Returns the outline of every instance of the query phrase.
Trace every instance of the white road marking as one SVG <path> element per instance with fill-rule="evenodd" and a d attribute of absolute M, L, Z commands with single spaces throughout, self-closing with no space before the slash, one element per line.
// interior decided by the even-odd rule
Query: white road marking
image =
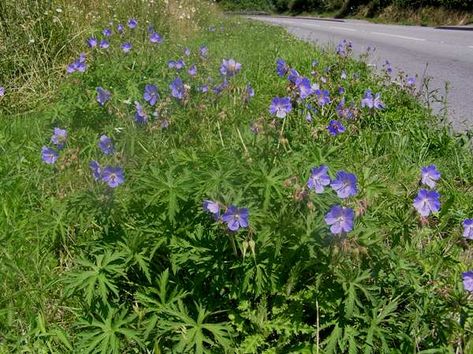
<path fill-rule="evenodd" d="M 413 40 L 420 41 L 424 41 L 426 40 L 421 38 L 411 37 L 405 36 L 392 34 L 380 32 L 370 32 L 368 33 L 374 34 L 383 35 L 397 38 Z"/>
<path fill-rule="evenodd" d="M 342 27 L 334 26 L 329 26 L 329 28 L 343 30 L 347 31 L 356 32 L 356 30 L 354 29 Z"/>

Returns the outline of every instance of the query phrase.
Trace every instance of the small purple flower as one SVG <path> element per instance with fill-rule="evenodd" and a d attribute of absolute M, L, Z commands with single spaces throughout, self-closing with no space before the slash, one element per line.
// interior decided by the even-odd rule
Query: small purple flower
<path fill-rule="evenodd" d="M 254 98 L 255 92 L 253 88 L 250 84 L 247 84 L 245 92 L 245 101 L 248 103 L 253 96 Z"/>
<path fill-rule="evenodd" d="M 67 132 L 65 129 L 61 129 L 56 127 L 55 129 L 54 127 L 54 132 L 51 138 L 51 142 L 55 145 L 56 145 L 59 150 L 61 150 L 64 146 L 67 139 Z"/>
<path fill-rule="evenodd" d="M 468 239 L 472 239 L 473 241 L 473 219 L 465 219 L 462 224 L 464 228 L 463 234 L 463 238 L 464 237 Z"/>
<path fill-rule="evenodd" d="M 237 74 L 241 69 L 241 64 L 237 62 L 233 59 L 223 59 L 220 69 L 220 73 L 225 76 L 227 77 L 231 77 Z"/>
<path fill-rule="evenodd" d="M 109 137 L 105 135 L 101 135 L 99 139 L 98 145 L 102 152 L 106 155 L 110 155 L 114 153 L 114 148 L 113 143 L 110 137 Z"/>
<path fill-rule="evenodd" d="M 345 92 L 345 91 L 344 87 L 340 86 L 339 85 L 338 91 L 339 95 L 343 95 Z"/>
<path fill-rule="evenodd" d="M 336 52 L 339 56 L 344 57 L 346 57 L 351 53 L 352 49 L 352 42 L 345 39 L 344 39 L 340 41 L 336 48 Z"/>
<path fill-rule="evenodd" d="M 225 77 L 223 81 L 223 82 L 216 86 L 212 89 L 214 93 L 218 95 L 219 94 L 223 92 L 228 86 L 228 82 Z"/>
<path fill-rule="evenodd" d="M 54 149 L 44 146 L 42 148 L 42 160 L 47 164 L 54 164 L 56 161 L 58 159 L 59 155 Z"/>
<path fill-rule="evenodd" d="M 328 132 L 333 136 L 336 136 L 344 132 L 345 132 L 346 128 L 342 125 L 342 123 L 336 120 L 331 120 L 329 123 L 329 125 L 327 127 Z"/>
<path fill-rule="evenodd" d="M 121 48 L 124 53 L 128 53 L 130 52 L 132 48 L 132 44 L 130 42 L 126 42 L 121 45 Z"/>
<path fill-rule="evenodd" d="M 464 289 L 470 292 L 473 292 L 473 271 L 462 272 L 462 277 L 463 281 Z"/>
<path fill-rule="evenodd" d="M 385 104 L 381 101 L 380 97 L 380 93 L 377 93 L 374 97 L 373 95 L 371 91 L 372 90 L 366 90 L 364 94 L 364 96 L 361 102 L 361 106 L 362 108 L 366 107 L 372 109 L 383 109 Z"/>
<path fill-rule="evenodd" d="M 330 97 L 329 91 L 325 90 L 321 90 L 319 89 L 314 91 L 317 96 L 317 101 L 320 107 L 330 103 L 331 102 Z"/>
<path fill-rule="evenodd" d="M 336 192 L 338 197 L 344 199 L 356 195 L 358 191 L 357 188 L 357 179 L 354 174 L 343 171 L 338 171 L 336 174 L 336 179 L 331 182 L 331 188 Z"/>
<path fill-rule="evenodd" d="M 220 215 L 220 206 L 218 202 L 216 202 L 209 200 L 204 200 L 203 205 L 203 209 L 213 215 L 215 219 L 218 219 Z"/>
<path fill-rule="evenodd" d="M 441 175 L 439 171 L 437 170 L 436 166 L 432 164 L 433 165 L 426 166 L 421 168 L 421 183 L 430 187 L 431 188 L 435 188 L 436 184 L 436 180 L 437 181 L 440 179 Z"/>
<path fill-rule="evenodd" d="M 415 77 L 408 77 L 406 81 L 407 85 L 410 86 L 414 86 L 416 82 L 416 81 Z"/>
<path fill-rule="evenodd" d="M 279 77 L 285 77 L 287 74 L 289 70 L 289 67 L 286 62 L 282 59 L 277 59 L 276 64 L 276 71 Z"/>
<path fill-rule="evenodd" d="M 197 67 L 194 63 L 193 66 L 192 64 L 188 70 L 188 74 L 193 77 L 197 75 Z"/>
<path fill-rule="evenodd" d="M 85 53 L 81 53 L 79 57 L 79 58 L 69 65 L 68 64 L 67 70 L 66 70 L 68 74 L 71 74 L 77 71 L 80 72 L 85 72 L 87 68 L 86 62 L 86 58 Z"/>
<path fill-rule="evenodd" d="M 108 41 L 104 39 L 102 39 L 99 44 L 99 47 L 102 49 L 108 49 L 110 45 L 109 41 Z"/>
<path fill-rule="evenodd" d="M 112 30 L 109 28 L 105 28 L 102 32 L 103 35 L 107 37 L 110 37 L 112 34 Z"/>
<path fill-rule="evenodd" d="M 342 70 L 340 78 L 343 80 L 346 80 L 347 79 L 347 75 L 345 70 Z"/>
<path fill-rule="evenodd" d="M 292 110 L 292 106 L 291 101 L 289 97 L 274 97 L 272 101 L 270 106 L 269 109 L 270 114 L 274 115 L 279 118 L 285 118 L 288 113 Z"/>
<path fill-rule="evenodd" d="M 305 118 L 308 123 L 311 123 L 313 120 L 312 116 L 310 111 L 309 111 L 306 113 L 306 117 Z"/>
<path fill-rule="evenodd" d="M 109 187 L 114 188 L 118 186 L 123 183 L 124 183 L 125 179 L 124 176 L 124 172 L 122 168 L 118 167 L 106 166 L 108 167 L 105 167 L 101 175 L 102 180 L 107 183 Z"/>
<path fill-rule="evenodd" d="M 248 227 L 249 223 L 249 212 L 248 208 L 238 208 L 235 206 L 231 205 L 223 215 L 221 220 L 226 223 L 230 231 L 236 231 L 240 228 L 244 228 Z"/>
<path fill-rule="evenodd" d="M 149 39 L 151 43 L 157 44 L 161 44 L 163 41 L 162 37 L 156 32 L 152 32 L 149 36 Z"/>
<path fill-rule="evenodd" d="M 198 89 L 199 92 L 203 93 L 207 93 L 209 90 L 209 86 L 207 85 L 201 85 Z"/>
<path fill-rule="evenodd" d="M 169 61 L 168 62 L 168 68 L 172 69 L 176 67 L 176 61 L 172 60 L 171 60 Z"/>
<path fill-rule="evenodd" d="M 304 77 L 300 77 L 296 82 L 296 86 L 299 92 L 299 98 L 304 99 L 308 97 L 313 94 L 311 83 L 309 79 Z"/>
<path fill-rule="evenodd" d="M 87 46 L 88 44 L 89 48 L 93 48 L 97 46 L 98 45 L 98 41 L 97 38 L 93 37 L 91 37 L 87 39 Z"/>
<path fill-rule="evenodd" d="M 206 59 L 208 55 L 208 48 L 205 46 L 201 46 L 199 49 L 199 54 L 202 59 Z"/>
<path fill-rule="evenodd" d="M 89 163 L 90 170 L 91 169 L 94 180 L 96 181 L 100 179 L 101 179 L 102 174 L 101 167 L 97 161 L 93 160 Z"/>
<path fill-rule="evenodd" d="M 184 53 L 186 56 L 190 56 L 191 54 L 191 50 L 189 48 L 185 48 L 184 51 Z"/>
<path fill-rule="evenodd" d="M 118 24 L 117 27 L 117 32 L 121 34 L 125 33 L 124 32 L 124 26 L 122 24 Z"/>
<path fill-rule="evenodd" d="M 169 86 L 171 90 L 171 95 L 175 98 L 181 100 L 184 98 L 185 94 L 185 88 L 182 80 L 179 77 L 175 79 Z"/>
<path fill-rule="evenodd" d="M 185 67 L 185 63 L 182 59 L 178 59 L 175 63 L 175 68 L 176 70 L 180 70 L 184 68 Z"/>
<path fill-rule="evenodd" d="M 154 106 L 159 98 L 158 90 L 156 86 L 154 85 L 148 84 L 145 86 L 144 93 L 144 97 L 143 95 L 144 100 L 148 102 L 151 106 Z"/>
<path fill-rule="evenodd" d="M 312 190 L 316 190 L 314 191 L 319 194 L 324 192 L 324 186 L 325 186 L 329 185 L 331 181 L 329 176 L 328 173 L 328 166 L 324 165 L 320 165 L 322 166 L 312 168 L 311 170 L 311 174 L 309 178 L 307 183 L 307 187 Z"/>
<path fill-rule="evenodd" d="M 353 119 L 355 116 L 355 108 L 353 103 L 350 104 L 350 106 L 345 106 L 345 100 L 343 97 L 342 99 L 338 105 L 337 104 L 336 111 L 337 115 L 341 118 L 349 119 Z"/>
<path fill-rule="evenodd" d="M 415 208 L 421 216 L 426 217 L 433 213 L 440 211 L 440 194 L 436 191 L 430 191 L 425 189 L 421 189 L 418 194 L 414 200 L 413 204 Z"/>
<path fill-rule="evenodd" d="M 3 97 L 5 94 L 5 88 L 1 86 L 0 87 L 0 97 Z"/>
<path fill-rule="evenodd" d="M 147 123 L 148 117 L 147 113 L 145 112 L 143 108 L 139 102 L 135 101 L 135 106 L 136 110 L 135 115 L 135 122 L 139 124 L 143 124 Z"/>
<path fill-rule="evenodd" d="M 334 205 L 331 209 L 325 216 L 325 221 L 330 227 L 330 231 L 334 234 L 338 234 L 350 232 L 353 228 L 355 214 L 353 209 L 345 207 L 338 205 Z"/>
<path fill-rule="evenodd" d="M 132 18 L 128 20 L 128 26 L 130 29 L 134 29 L 136 28 L 138 23 L 136 19 Z"/>
<path fill-rule="evenodd" d="M 104 106 L 105 103 L 109 100 L 111 96 L 111 92 L 102 88 L 103 87 L 97 87 L 96 90 L 97 94 L 96 99 L 100 106 Z"/>
<path fill-rule="evenodd" d="M 298 83 L 297 82 L 301 77 L 299 73 L 294 69 L 289 69 L 288 80 L 294 84 Z"/>

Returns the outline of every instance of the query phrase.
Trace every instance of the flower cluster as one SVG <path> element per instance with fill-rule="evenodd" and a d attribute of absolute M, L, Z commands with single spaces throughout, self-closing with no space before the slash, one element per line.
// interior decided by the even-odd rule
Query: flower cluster
<path fill-rule="evenodd" d="M 73 62 L 67 66 L 67 70 L 66 70 L 68 74 L 71 74 L 75 72 L 80 72 L 82 73 L 86 71 L 87 67 L 86 61 L 86 57 L 85 53 L 81 53 L 78 59 L 77 59 Z"/>
<path fill-rule="evenodd" d="M 47 164 L 54 164 L 58 158 L 59 154 L 57 150 L 61 150 L 63 149 L 66 143 L 67 137 L 67 130 L 59 128 L 55 127 L 50 140 L 52 144 L 56 145 L 57 151 L 53 148 L 45 146 L 42 147 L 41 153 L 43 162 Z"/>
<path fill-rule="evenodd" d="M 221 221 L 226 224 L 228 229 L 233 232 L 237 231 L 241 228 L 247 228 L 249 225 L 249 212 L 248 208 L 239 208 L 233 205 L 229 206 L 221 216 L 221 207 L 220 203 L 210 200 L 204 200 L 203 205 L 203 209 L 213 215 L 216 221 Z"/>
<path fill-rule="evenodd" d="M 414 200 L 413 204 L 415 208 L 419 213 L 423 217 L 428 217 L 432 213 L 437 213 L 440 209 L 440 194 L 434 190 L 420 189 L 417 196 Z M 434 164 L 421 168 L 421 183 L 433 189 L 436 185 L 436 182 L 440 179 L 441 175 Z"/>

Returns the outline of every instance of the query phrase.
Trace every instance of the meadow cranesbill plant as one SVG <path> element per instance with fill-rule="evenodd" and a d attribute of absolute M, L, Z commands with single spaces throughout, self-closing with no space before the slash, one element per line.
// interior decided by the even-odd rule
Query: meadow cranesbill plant
<path fill-rule="evenodd" d="M 98 45 L 98 41 L 96 37 L 91 37 L 87 39 L 87 45 L 90 47 L 88 48 L 93 48 L 97 46 Z"/>
<path fill-rule="evenodd" d="M 342 39 L 338 44 L 336 48 L 336 54 L 342 57 L 346 57 L 350 55 L 352 50 L 352 42 L 345 39 Z"/>
<path fill-rule="evenodd" d="M 462 272 L 462 277 L 463 281 L 464 289 L 470 292 L 473 292 L 473 271 Z"/>
<path fill-rule="evenodd" d="M 102 39 L 99 44 L 99 47 L 102 49 L 108 49 L 110 45 L 109 41 L 105 39 Z"/>
<path fill-rule="evenodd" d="M 111 92 L 101 87 L 97 87 L 96 89 L 97 95 L 96 94 L 96 99 L 100 106 L 104 106 L 106 102 L 110 100 L 111 96 Z"/>
<path fill-rule="evenodd" d="M 464 229 L 463 230 L 463 237 L 473 240 L 473 219 L 465 219 L 462 224 Z"/>
<path fill-rule="evenodd" d="M 61 129 L 56 127 L 54 130 L 53 134 L 51 138 L 51 142 L 60 150 L 63 148 L 66 142 L 67 138 L 67 132 L 65 129 Z"/>
<path fill-rule="evenodd" d="M 124 32 L 124 26 L 122 24 L 118 24 L 117 27 L 117 32 L 121 34 L 125 33 Z"/>
<path fill-rule="evenodd" d="M 173 81 L 172 82 L 169 86 L 171 90 L 171 96 L 179 100 L 183 100 L 185 96 L 186 91 L 185 90 L 184 84 L 181 78 L 178 77 Z"/>
<path fill-rule="evenodd" d="M 382 109 L 385 107 L 383 102 L 381 101 L 381 97 L 380 93 L 376 93 L 374 97 L 371 91 L 372 90 L 366 90 L 364 94 L 363 98 L 361 102 L 361 107 L 364 108 L 366 107 L 370 109 Z"/>
<path fill-rule="evenodd" d="M 331 120 L 328 125 L 327 128 L 328 131 L 330 135 L 335 136 L 336 136 L 344 132 L 345 132 L 346 128 L 342 125 L 342 123 L 336 120 Z"/>
<path fill-rule="evenodd" d="M 432 213 L 437 213 L 440 209 L 440 194 L 436 191 L 430 191 L 425 189 L 421 189 L 418 194 L 414 200 L 413 204 L 415 208 L 422 217 L 428 217 Z"/>
<path fill-rule="evenodd" d="M 93 160 L 89 163 L 90 170 L 91 168 L 92 175 L 95 181 L 98 181 L 100 178 L 101 180 L 102 172 L 101 167 L 99 163 L 97 161 Z"/>
<path fill-rule="evenodd" d="M 102 32 L 103 35 L 107 37 L 110 37 L 112 34 L 112 30 L 109 28 L 105 28 Z"/>
<path fill-rule="evenodd" d="M 58 158 L 59 156 L 58 151 L 57 153 L 54 149 L 44 146 L 42 148 L 41 154 L 42 152 L 42 160 L 47 164 L 54 164 Z"/>
<path fill-rule="evenodd" d="M 132 18 L 130 19 L 129 19 L 127 24 L 130 29 L 135 29 L 137 27 L 138 23 L 138 21 L 136 19 Z"/>
<path fill-rule="evenodd" d="M 241 228 L 246 228 L 249 224 L 249 212 L 248 208 L 238 208 L 235 206 L 231 205 L 222 216 L 222 221 L 226 223 L 229 230 L 232 231 L 237 231 Z"/>
<path fill-rule="evenodd" d="M 242 65 L 234 60 L 235 59 L 223 59 L 220 68 L 220 72 L 223 76 L 230 77 L 231 77 L 237 74 L 241 69 Z"/>
<path fill-rule="evenodd" d="M 352 103 L 348 106 L 345 105 L 345 100 L 343 97 L 342 99 L 339 103 L 336 108 L 336 112 L 339 117 L 342 118 L 347 119 L 351 119 L 355 118 L 355 107 L 353 103 Z"/>
<path fill-rule="evenodd" d="M 253 88 L 250 84 L 247 84 L 245 92 L 244 100 L 248 103 L 253 96 L 254 98 L 255 92 Z"/>
<path fill-rule="evenodd" d="M 289 70 L 289 67 L 286 62 L 282 59 L 277 59 L 276 64 L 276 71 L 279 77 L 285 77 L 287 74 Z"/>
<path fill-rule="evenodd" d="M 203 203 L 203 209 L 207 212 L 211 213 L 214 217 L 216 219 L 218 219 L 220 215 L 220 204 L 217 202 L 210 200 L 204 200 Z"/>
<path fill-rule="evenodd" d="M 151 43 L 156 44 L 161 44 L 163 41 L 162 37 L 156 32 L 153 32 L 149 34 L 149 39 Z"/>
<path fill-rule="evenodd" d="M 1 86 L 0 87 L 0 97 L 3 97 L 5 94 L 5 88 Z"/>
<path fill-rule="evenodd" d="M 320 107 L 324 106 L 330 103 L 331 102 L 330 97 L 329 91 L 327 90 L 322 90 L 318 89 L 314 91 L 317 96 L 317 102 Z"/>
<path fill-rule="evenodd" d="M 326 224 L 330 226 L 330 230 L 333 234 L 338 235 L 338 234 L 347 233 L 353 230 L 354 218 L 355 214 L 353 209 L 345 207 L 338 205 L 334 205 L 330 210 L 325 216 L 325 220 Z"/>
<path fill-rule="evenodd" d="M 224 80 L 218 85 L 212 88 L 212 91 L 217 95 L 223 92 L 228 86 L 229 85 L 227 80 L 225 77 Z"/>
<path fill-rule="evenodd" d="M 159 96 L 157 86 L 151 84 L 147 84 L 144 89 L 144 93 L 143 97 L 146 102 L 147 102 L 152 106 L 154 106 L 159 98 Z"/>
<path fill-rule="evenodd" d="M 357 188 L 357 179 L 354 174 L 343 171 L 338 171 L 336 174 L 336 178 L 331 183 L 331 188 L 336 192 L 338 197 L 344 199 L 356 195 L 358 191 Z"/>
<path fill-rule="evenodd" d="M 102 152 L 106 155 L 110 155 L 114 153 L 114 147 L 111 138 L 105 135 L 101 135 L 99 139 L 98 145 Z"/>
<path fill-rule="evenodd" d="M 148 118 L 148 116 L 143 107 L 138 101 L 135 101 L 135 110 L 136 108 L 135 115 L 135 122 L 139 124 L 144 124 L 147 122 Z"/>
<path fill-rule="evenodd" d="M 315 192 L 319 194 L 324 192 L 324 187 L 330 184 L 331 180 L 328 174 L 328 166 L 324 165 L 320 165 L 322 166 L 311 168 L 311 174 L 307 182 L 307 186 L 310 190 L 314 190 Z"/>
<path fill-rule="evenodd" d="M 189 47 L 188 49 L 187 46 L 184 50 L 184 55 L 189 56 L 191 55 L 191 51 Z"/>
<path fill-rule="evenodd" d="M 197 66 L 194 64 L 190 66 L 187 72 L 188 72 L 189 75 L 193 77 L 197 75 Z"/>
<path fill-rule="evenodd" d="M 71 74 L 77 71 L 78 72 L 85 72 L 87 68 L 86 61 L 86 57 L 85 53 L 81 53 L 78 59 L 74 61 L 74 62 L 67 66 L 67 70 L 66 70 L 68 74 Z"/>
<path fill-rule="evenodd" d="M 132 44 L 130 42 L 126 42 L 121 45 L 121 48 L 124 53 L 128 53 L 130 52 L 132 48 Z"/>
<path fill-rule="evenodd" d="M 299 96 L 301 99 L 305 99 L 311 95 L 313 94 L 312 86 L 310 81 L 309 79 L 304 77 L 300 77 L 296 82 L 296 86 L 298 90 Z"/>
<path fill-rule="evenodd" d="M 101 176 L 102 180 L 106 183 L 107 183 L 109 187 L 114 188 L 115 188 L 125 182 L 124 172 L 122 168 L 118 167 L 116 167 L 108 166 L 103 169 Z"/>
<path fill-rule="evenodd" d="M 208 56 L 208 47 L 204 46 L 201 46 L 199 49 L 199 55 L 202 59 L 206 59 Z"/>
<path fill-rule="evenodd" d="M 291 99 L 288 97 L 274 97 L 270 105 L 269 110 L 270 114 L 274 115 L 279 118 L 285 118 L 287 115 L 292 109 Z"/>
<path fill-rule="evenodd" d="M 426 166 L 421 168 L 421 183 L 430 187 L 431 188 L 435 188 L 436 184 L 436 182 L 440 179 L 441 175 L 439 171 L 437 170 L 436 166 L 432 164 L 433 165 Z"/>

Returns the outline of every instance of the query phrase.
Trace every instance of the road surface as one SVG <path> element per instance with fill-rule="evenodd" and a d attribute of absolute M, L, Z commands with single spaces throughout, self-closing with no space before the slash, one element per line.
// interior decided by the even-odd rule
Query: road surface
<path fill-rule="evenodd" d="M 473 31 L 436 29 L 427 27 L 373 24 L 364 21 L 348 20 L 341 22 L 322 20 L 261 16 L 249 16 L 254 19 L 285 27 L 289 32 L 302 39 L 314 42 L 322 46 L 330 45 L 335 46 L 340 40 L 345 39 L 352 41 L 355 55 L 365 53 L 368 47 L 376 47 L 376 52 L 368 59 L 369 63 L 380 69 L 387 59 L 395 70 L 401 70 L 411 76 L 418 75 L 418 83 L 424 77 L 432 77 L 428 91 L 438 89 L 441 95 L 445 96 L 445 82 L 449 83 L 447 99 L 447 119 L 457 133 L 467 130 L 473 130 Z M 432 106 L 435 111 L 441 112 L 445 104 L 435 103 Z"/>

